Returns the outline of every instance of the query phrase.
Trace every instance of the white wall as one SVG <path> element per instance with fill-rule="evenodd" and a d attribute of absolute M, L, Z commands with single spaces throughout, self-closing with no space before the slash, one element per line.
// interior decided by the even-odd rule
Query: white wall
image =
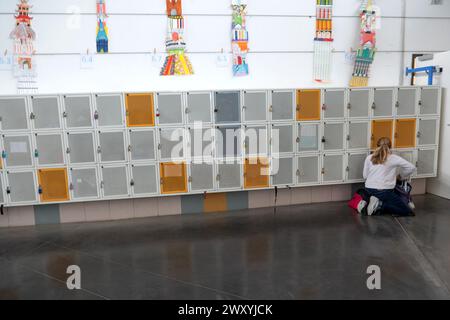
<path fill-rule="evenodd" d="M 309 87 L 317 85 L 312 81 L 312 70 L 315 0 L 287 0 L 280 2 L 269 0 L 248 0 L 250 43 L 249 65 L 251 75 L 245 78 L 232 78 L 230 68 L 218 68 L 215 63 L 217 53 L 223 48 L 226 52 L 230 51 L 231 0 L 184 0 L 183 6 L 186 22 L 186 38 L 190 55 L 196 75 L 188 77 L 159 77 L 160 66 L 152 65 L 149 52 L 163 52 L 166 23 L 164 0 L 107 0 L 110 32 L 110 50 L 112 54 L 97 56 L 94 70 L 80 70 L 79 52 L 95 52 L 95 0 L 30 0 L 34 14 L 33 26 L 37 34 L 36 46 L 40 93 L 133 91 L 152 90 L 191 90 L 241 88 L 280 88 Z M 429 6 L 430 0 L 376 0 L 376 4 L 382 9 L 381 29 L 378 34 L 378 52 L 373 66 L 370 86 L 400 85 L 403 71 L 402 60 L 409 66 L 411 53 L 419 51 L 442 51 L 450 49 L 450 0 L 444 0 L 444 6 Z M 352 64 L 346 63 L 344 52 L 351 47 L 356 48 L 358 41 L 358 22 L 357 11 L 360 0 L 335 0 L 335 45 L 333 79 L 331 86 L 347 86 L 351 76 Z M 7 38 L 15 22 L 12 15 L 18 0 L 0 0 L 0 54 L 6 49 L 11 50 L 11 41 Z M 12 94 L 16 92 L 15 83 L 10 72 L 0 71 L 0 94 Z M 405 5 L 405 35 L 402 34 L 403 5 Z M 70 15 L 74 10 L 80 12 L 79 16 Z M 401 46 L 404 38 L 405 52 Z"/>
<path fill-rule="evenodd" d="M 427 192 L 450 199 L 450 144 L 448 143 L 450 140 L 450 110 L 447 110 L 450 106 L 450 51 L 443 53 L 435 54 L 433 60 L 421 62 L 418 62 L 418 66 L 430 66 L 430 65 L 443 67 L 443 72 L 440 76 L 435 78 L 435 84 L 441 85 L 443 87 L 442 96 L 442 109 L 440 135 L 440 143 L 438 171 L 438 176 L 439 177 L 427 180 Z M 417 84 L 426 84 L 427 78 L 428 77 L 424 76 L 417 79 Z"/>

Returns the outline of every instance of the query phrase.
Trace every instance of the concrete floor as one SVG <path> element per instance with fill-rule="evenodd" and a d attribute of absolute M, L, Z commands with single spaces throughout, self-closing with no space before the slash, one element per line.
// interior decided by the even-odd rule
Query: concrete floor
<path fill-rule="evenodd" d="M 220 214 L 175 216 L 126 221 L 46 226 L 0 230 L 0 299 L 294 299 L 450 299 L 450 201 L 428 195 L 415 197 L 417 217 L 397 219 L 389 217 L 360 217 L 347 208 L 345 203 L 329 203 L 278 208 L 276 214 L 272 208 Z M 66 287 L 66 267 L 74 264 L 81 266 L 82 290 L 69 291 Z M 381 269 L 381 290 L 369 291 L 366 286 L 366 270 L 369 265 L 378 265 Z"/>

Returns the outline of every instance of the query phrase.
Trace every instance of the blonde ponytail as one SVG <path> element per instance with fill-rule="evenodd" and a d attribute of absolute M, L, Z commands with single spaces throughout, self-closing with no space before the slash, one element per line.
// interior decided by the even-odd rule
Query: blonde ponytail
<path fill-rule="evenodd" d="M 392 144 L 390 139 L 385 137 L 378 139 L 377 146 L 377 148 L 373 154 L 371 160 L 374 165 L 383 164 L 387 161 L 387 159 L 391 152 Z"/>

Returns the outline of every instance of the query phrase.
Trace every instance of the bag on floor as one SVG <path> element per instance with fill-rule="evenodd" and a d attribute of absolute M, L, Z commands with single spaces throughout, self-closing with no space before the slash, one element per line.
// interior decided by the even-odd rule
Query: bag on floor
<path fill-rule="evenodd" d="M 353 209 L 363 214 L 365 212 L 370 199 L 370 194 L 364 189 L 360 189 L 358 190 L 357 190 L 352 199 L 348 202 L 348 206 Z"/>
<path fill-rule="evenodd" d="M 414 206 L 411 195 L 412 187 L 410 183 L 406 180 L 402 181 L 398 180 L 394 191 L 406 205 L 407 205 L 412 209 L 414 209 Z"/>

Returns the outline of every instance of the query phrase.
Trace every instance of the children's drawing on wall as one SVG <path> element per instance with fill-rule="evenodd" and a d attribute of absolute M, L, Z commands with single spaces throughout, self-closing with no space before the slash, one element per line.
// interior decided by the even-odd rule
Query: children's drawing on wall
<path fill-rule="evenodd" d="M 190 75 L 194 73 L 191 63 L 185 52 L 186 52 L 186 44 L 184 38 L 184 19 L 182 15 L 182 0 L 166 0 L 166 4 L 168 19 L 166 42 L 166 50 L 168 55 L 166 58 L 160 73 L 162 76 L 183 75 Z"/>
<path fill-rule="evenodd" d="M 109 35 L 106 20 L 108 16 L 106 12 L 106 5 L 105 0 L 97 0 L 97 30 L 96 41 L 97 53 L 108 53 L 109 49 Z"/>
<path fill-rule="evenodd" d="M 368 86 L 370 72 L 370 68 L 373 62 L 376 49 L 376 39 L 377 17 L 377 8 L 373 5 L 372 0 L 363 0 L 360 9 L 360 43 L 357 52 L 350 86 L 357 87 Z"/>
<path fill-rule="evenodd" d="M 247 61 L 248 45 L 248 33 L 246 27 L 246 20 L 247 0 L 232 0 L 232 42 L 233 64 L 233 76 L 245 76 L 249 74 L 249 69 Z"/>
<path fill-rule="evenodd" d="M 21 0 L 17 5 L 15 17 L 16 22 L 13 30 L 10 34 L 10 39 L 13 39 L 14 55 L 14 75 L 17 79 L 17 89 L 19 93 L 33 93 L 37 91 L 36 78 L 36 68 L 34 56 L 35 52 L 34 46 L 34 42 L 36 38 L 36 34 L 32 28 L 31 23 L 33 18 L 30 15 L 30 10 L 32 6 L 29 5 L 28 0 Z"/>
<path fill-rule="evenodd" d="M 333 40 L 332 12 L 333 8 L 333 0 L 316 0 L 316 33 L 314 41 L 314 55 L 313 76 L 315 81 L 330 81 L 331 77 L 332 62 Z"/>

